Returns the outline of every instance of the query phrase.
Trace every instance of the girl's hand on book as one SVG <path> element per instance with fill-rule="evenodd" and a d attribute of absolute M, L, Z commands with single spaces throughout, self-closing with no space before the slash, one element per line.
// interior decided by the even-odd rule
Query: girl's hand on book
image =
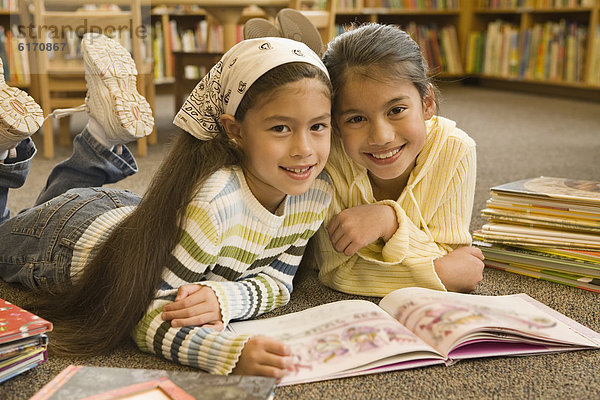
<path fill-rule="evenodd" d="M 223 330 L 222 316 L 218 299 L 213 289 L 208 286 L 196 284 L 190 284 L 179 287 L 177 296 L 174 302 L 163 307 L 162 320 L 171 320 L 171 326 L 175 327 L 192 326 L 200 326 L 209 327 L 218 331 Z"/>
<path fill-rule="evenodd" d="M 484 257 L 480 249 L 476 247 L 466 246 L 454 250 L 444 256 L 434 260 L 435 271 L 447 290 L 458 292 L 470 292 L 475 290 L 479 282 L 483 279 Z"/>
<path fill-rule="evenodd" d="M 293 361 L 290 348 L 284 343 L 266 336 L 256 336 L 250 338 L 244 347 L 237 363 L 231 374 L 263 376 L 277 378 L 278 382 L 289 373 L 289 369 L 292 365 Z"/>
<path fill-rule="evenodd" d="M 349 256 L 353 255 L 361 248 L 381 238 L 386 241 L 398 230 L 398 224 L 396 214 L 394 209 L 388 205 L 376 204 L 369 204 L 348 208 L 333 217 L 327 226 L 327 230 L 335 250 Z"/>

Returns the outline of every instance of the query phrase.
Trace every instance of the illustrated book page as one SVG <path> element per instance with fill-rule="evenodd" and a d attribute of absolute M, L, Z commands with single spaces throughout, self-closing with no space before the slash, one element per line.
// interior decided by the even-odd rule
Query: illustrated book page
<path fill-rule="evenodd" d="M 533 354 L 543 352 L 553 352 L 600 347 L 600 335 L 569 318 L 555 311 L 525 294 L 501 296 L 485 296 L 436 291 L 422 288 L 406 288 L 394 291 L 382 299 L 380 306 L 396 319 L 444 356 L 453 360 L 504 355 Z"/>
<path fill-rule="evenodd" d="M 363 300 L 346 300 L 322 305 L 294 313 L 269 318 L 231 323 L 226 329 L 238 334 L 266 335 L 285 342 L 291 346 L 294 362 L 292 372 L 281 381 L 280 385 L 285 385 L 439 364 L 451 365 L 455 360 L 506 355 L 520 355 L 600 348 L 600 335 L 524 294 L 501 296 L 483 296 L 443 292 L 421 288 L 403 288 L 390 293 L 382 299 L 379 305 Z"/>
<path fill-rule="evenodd" d="M 231 323 L 227 329 L 239 334 L 264 334 L 287 343 L 291 347 L 294 358 L 293 371 L 281 381 L 281 385 L 294 384 L 361 374 L 381 372 L 392 369 L 412 368 L 421 366 L 444 363 L 444 357 L 399 323 L 374 303 L 363 300 L 347 300 L 322 305 L 298 312 L 271 318 Z"/>

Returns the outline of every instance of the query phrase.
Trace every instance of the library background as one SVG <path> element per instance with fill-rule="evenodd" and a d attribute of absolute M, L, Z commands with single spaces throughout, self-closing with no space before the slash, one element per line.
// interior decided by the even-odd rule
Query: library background
<path fill-rule="evenodd" d="M 600 0 L 265 0 L 251 1 L 229 0 L 163 0 L 100 0 L 87 3 L 76 0 L 0 0 L 0 56 L 4 62 L 4 71 L 7 84 L 25 89 L 40 103 L 46 115 L 56 108 L 73 107 L 82 104 L 86 92 L 79 42 L 84 31 L 99 30 L 117 39 L 131 51 L 139 72 L 138 89 L 154 106 L 155 93 L 173 95 L 176 109 L 192 87 L 219 58 L 221 54 L 241 39 L 242 25 L 247 19 L 257 17 L 273 19 L 279 9 L 286 7 L 301 9 L 319 28 L 325 42 L 357 23 L 376 22 L 398 25 L 414 37 L 428 61 L 432 74 L 439 78 L 539 93 L 559 92 L 564 95 L 595 100 L 600 99 Z M 69 119 L 61 119 L 56 134 L 52 122 L 47 120 L 43 127 L 43 155 L 48 158 L 54 157 L 54 138 L 61 144 L 70 144 Z M 157 140 L 154 134 L 138 142 L 138 153 L 144 156 L 147 144 Z"/>

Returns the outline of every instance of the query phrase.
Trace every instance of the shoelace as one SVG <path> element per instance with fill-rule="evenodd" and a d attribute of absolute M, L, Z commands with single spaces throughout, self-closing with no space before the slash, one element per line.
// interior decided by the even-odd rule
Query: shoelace
<path fill-rule="evenodd" d="M 75 113 L 87 111 L 87 107 L 86 103 L 81 105 L 73 108 L 56 109 L 44 118 L 44 122 L 51 117 L 57 119 L 64 118 L 62 117 L 68 116 Z M 8 156 L 5 158 L 17 158 L 17 151 L 15 147 L 8 150 Z M 0 160 L 0 163 L 4 163 L 4 160 Z M 122 153 L 122 149 L 117 149 L 120 150 Z"/>
<path fill-rule="evenodd" d="M 44 118 L 44 121 L 51 117 L 58 119 L 68 116 L 75 113 L 87 111 L 87 104 L 83 104 L 74 108 L 56 109 L 49 114 Z"/>
<path fill-rule="evenodd" d="M 83 104 L 74 108 L 56 109 L 45 117 L 44 121 L 51 117 L 58 119 L 65 117 L 78 112 L 83 112 L 88 111 L 87 104 Z M 121 155 L 123 151 L 123 145 L 116 145 L 114 148 L 116 154 Z M 15 151 L 15 158 L 16 156 L 16 148 Z"/>

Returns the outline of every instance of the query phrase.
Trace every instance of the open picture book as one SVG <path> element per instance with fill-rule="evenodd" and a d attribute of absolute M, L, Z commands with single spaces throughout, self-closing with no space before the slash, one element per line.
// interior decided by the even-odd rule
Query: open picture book
<path fill-rule="evenodd" d="M 344 300 L 277 317 L 231 323 L 227 329 L 242 334 L 267 335 L 283 341 L 291 346 L 294 357 L 293 371 L 281 381 L 280 386 L 438 364 L 450 365 L 456 361 L 463 359 L 498 356 L 524 355 L 600 348 L 600 334 L 557 312 L 525 294 L 501 296 L 485 296 L 443 292 L 421 288 L 403 288 L 386 295 L 378 305 L 366 300 Z"/>

